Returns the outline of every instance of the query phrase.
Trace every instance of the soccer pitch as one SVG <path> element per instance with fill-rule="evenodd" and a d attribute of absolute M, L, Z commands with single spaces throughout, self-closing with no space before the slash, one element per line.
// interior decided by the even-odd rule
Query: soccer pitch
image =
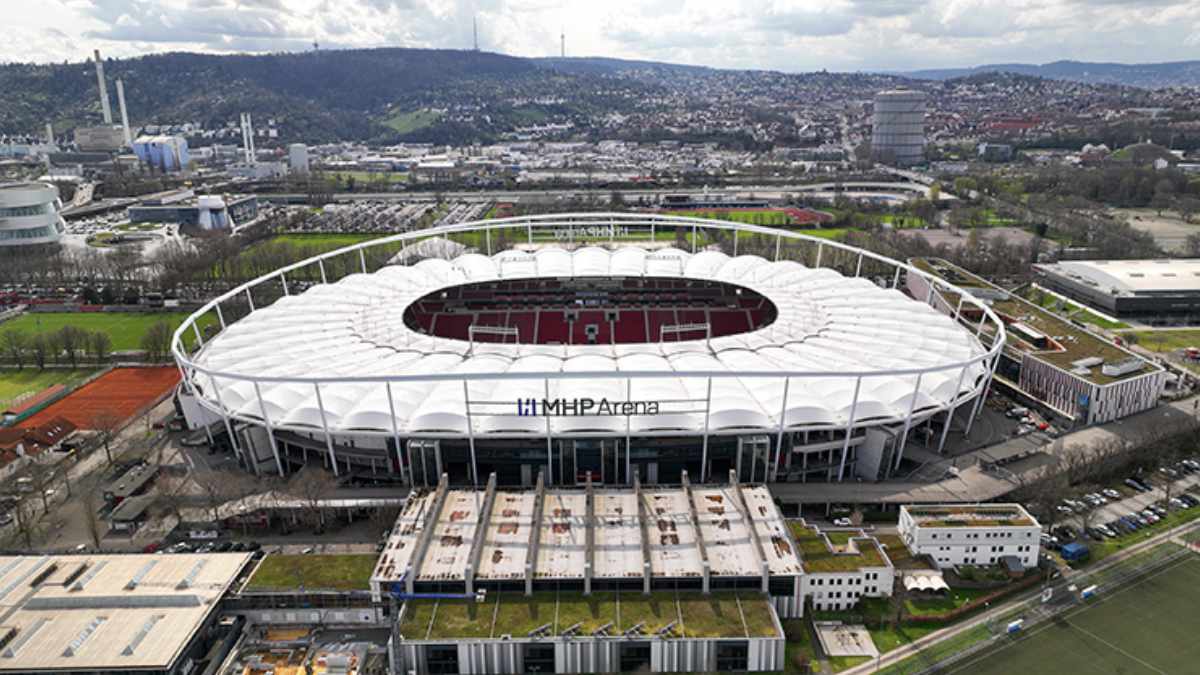
<path fill-rule="evenodd" d="M 65 312 L 61 313 L 28 313 L 0 325 L 0 332 L 15 330 L 31 335 L 39 333 L 52 333 L 67 325 L 90 331 L 104 331 L 111 337 L 113 351 L 140 350 L 142 337 L 151 326 L 160 321 L 166 322 L 173 332 L 189 314 L 182 312 L 152 312 L 144 313 L 126 312 Z"/>
<path fill-rule="evenodd" d="M 945 671 L 957 675 L 1055 675 L 1066 672 L 1095 674 L 1146 675 L 1200 672 L 1200 640 L 1196 639 L 1200 618 L 1195 609 L 1200 602 L 1200 556 L 1193 555 L 1130 585 L 1116 589 L 1087 606 L 1035 627 L 1028 633 L 965 664 L 960 664 Z"/>

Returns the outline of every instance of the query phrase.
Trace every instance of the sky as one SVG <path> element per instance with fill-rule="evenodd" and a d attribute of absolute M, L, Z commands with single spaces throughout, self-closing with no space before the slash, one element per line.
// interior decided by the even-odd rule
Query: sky
<path fill-rule="evenodd" d="M 641 0 L 163 0 L 0 0 L 6 39 L 0 43 L 0 62 L 84 61 L 98 47 L 106 57 L 126 57 L 166 51 L 267 52 L 368 47 L 470 48 L 473 18 L 477 20 L 480 48 L 520 56 L 558 55 L 560 31 L 565 34 L 567 55 L 641 59 L 729 68 L 766 69 L 797 72 L 825 69 L 891 71 L 1011 62 L 1042 63 L 1063 59 L 1136 63 L 1200 59 L 1200 0 Z"/>

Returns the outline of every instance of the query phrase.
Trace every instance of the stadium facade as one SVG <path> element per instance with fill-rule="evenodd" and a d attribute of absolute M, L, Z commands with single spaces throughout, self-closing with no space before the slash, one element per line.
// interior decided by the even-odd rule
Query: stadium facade
<path fill-rule="evenodd" d="M 822 482 L 886 478 L 900 467 L 908 442 L 940 450 L 953 426 L 968 431 L 988 387 L 1005 334 L 1003 324 L 984 303 L 928 273 L 869 252 L 798 233 L 736 223 L 657 215 L 599 213 L 479 221 L 403 234 L 358 244 L 286 267 L 236 288 L 203 307 L 177 330 L 172 347 L 183 376 L 180 403 L 191 425 L 227 439 L 243 465 L 252 471 L 287 474 L 310 462 L 320 462 L 340 476 L 432 487 L 446 474 L 452 484 L 479 486 L 492 473 L 503 486 L 532 486 L 540 473 L 549 485 L 614 484 L 678 484 L 685 473 L 697 484 L 719 480 Z M 900 290 L 911 274 L 958 294 L 978 318 L 967 322 L 932 307 L 932 295 L 914 299 Z M 410 251 L 434 252 L 443 238 L 465 243 L 478 251 L 416 260 Z"/>

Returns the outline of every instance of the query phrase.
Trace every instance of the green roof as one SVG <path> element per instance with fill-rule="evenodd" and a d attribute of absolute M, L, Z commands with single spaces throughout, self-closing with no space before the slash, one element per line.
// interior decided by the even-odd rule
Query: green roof
<path fill-rule="evenodd" d="M 1008 293 L 1007 298 L 993 301 L 990 307 L 1008 321 L 1021 323 L 1041 333 L 1054 342 L 1046 349 L 1039 349 L 1021 339 L 1011 329 L 1006 332 L 1008 346 L 1031 355 L 1066 371 L 1072 371 L 1072 363 L 1090 357 L 1101 357 L 1107 364 L 1131 359 L 1131 355 L 1108 340 L 1087 331 L 1069 320 L 1024 299 L 1013 293 Z M 934 273 L 946 281 L 964 288 L 988 288 L 1004 290 L 969 272 L 940 259 L 916 259 L 911 262 L 917 268 Z M 1146 368 L 1117 377 L 1104 376 L 1099 367 L 1094 367 L 1088 375 L 1078 377 L 1096 384 L 1103 385 L 1147 373 Z M 958 295 L 951 292 L 939 291 L 952 308 L 957 306 Z M 985 325 L 982 337 L 986 345 L 992 334 Z"/>
<path fill-rule="evenodd" d="M 299 555 L 272 554 L 265 557 L 256 569 L 244 589 L 248 591 L 293 590 L 304 588 L 310 590 L 369 590 L 371 576 L 378 558 L 373 554 L 350 554 L 328 555 L 317 554 Z"/>
<path fill-rule="evenodd" d="M 778 637 L 774 611 L 765 597 L 755 593 L 718 591 L 707 596 L 696 592 L 617 593 L 603 592 L 587 597 L 574 593 L 539 592 L 530 596 L 514 593 L 489 593 L 485 601 L 420 599 L 407 601 L 399 632 L 409 640 L 470 639 L 500 638 L 503 634 L 522 639 L 543 626 L 549 627 L 547 636 L 559 636 L 578 623 L 577 636 L 588 637 L 609 623 L 607 634 L 614 637 L 639 624 L 643 635 L 653 635 L 673 622 L 672 636 L 699 638 L 740 637 Z"/>
<path fill-rule="evenodd" d="M 799 548 L 804 569 L 808 573 L 825 573 L 852 572 L 869 567 L 885 567 L 889 564 L 873 537 L 842 531 L 829 533 L 828 538 L 824 536 L 814 527 L 808 526 L 802 521 L 788 521 L 791 532 Z M 831 545 L 840 549 L 835 551 Z"/>

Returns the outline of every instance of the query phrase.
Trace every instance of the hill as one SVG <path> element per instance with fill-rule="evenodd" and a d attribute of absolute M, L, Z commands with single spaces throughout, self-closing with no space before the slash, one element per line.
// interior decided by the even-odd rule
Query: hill
<path fill-rule="evenodd" d="M 241 111 L 275 119 L 281 135 L 311 142 L 356 139 L 458 142 L 483 139 L 500 130 L 550 115 L 538 108 L 571 94 L 572 105 L 586 106 L 605 93 L 608 104 L 619 107 L 624 98 L 631 106 L 648 85 L 624 84 L 614 93 L 612 84 L 591 73 L 570 74 L 540 67 L 532 60 L 485 52 L 396 48 L 256 55 L 156 54 L 133 59 L 105 60 L 109 80 L 124 79 L 131 122 L 138 124 L 196 122 L 208 129 L 234 122 Z M 50 121 L 60 134 L 101 119 L 93 64 L 87 62 L 57 64 L 0 64 L 0 91 L 21 93 L 0 98 L 0 129 L 12 133 L 38 133 Z M 446 107 L 487 110 L 479 119 L 451 118 L 431 112 Z M 417 113 L 418 124 L 403 117 Z"/>
<path fill-rule="evenodd" d="M 990 72 L 1007 72 L 1060 80 L 1066 80 L 1092 84 L 1113 84 L 1152 89 L 1181 86 L 1200 87 L 1200 60 L 1158 63 L 1134 64 L 1086 62 L 1064 60 L 1040 65 L 1015 63 L 983 65 L 969 68 L 934 69 L 910 71 L 901 74 L 918 79 L 943 80 Z"/>

